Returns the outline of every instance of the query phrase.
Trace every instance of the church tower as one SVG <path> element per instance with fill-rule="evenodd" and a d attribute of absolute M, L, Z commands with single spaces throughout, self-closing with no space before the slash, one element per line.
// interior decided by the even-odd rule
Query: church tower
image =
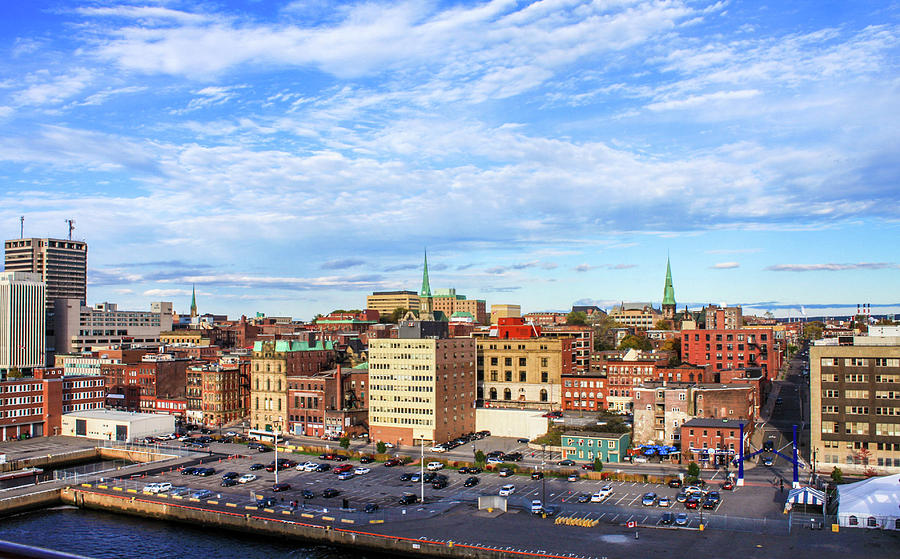
<path fill-rule="evenodd" d="M 192 285 L 192 300 L 190 310 L 190 315 L 193 323 L 197 316 L 197 308 L 195 290 L 195 285 Z"/>
<path fill-rule="evenodd" d="M 665 281 L 664 294 L 662 302 L 662 309 L 663 317 L 667 320 L 672 320 L 675 318 L 676 310 L 676 304 L 673 284 L 669 259 L 667 256 L 667 269 Z"/>
<path fill-rule="evenodd" d="M 422 285 L 419 296 L 420 296 L 420 311 L 419 320 L 434 320 L 433 315 L 433 304 L 427 265 L 427 249 L 424 255 L 424 264 Z"/>

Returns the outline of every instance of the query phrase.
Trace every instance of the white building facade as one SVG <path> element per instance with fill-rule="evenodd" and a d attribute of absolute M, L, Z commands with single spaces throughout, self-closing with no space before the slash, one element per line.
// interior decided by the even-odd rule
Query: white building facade
<path fill-rule="evenodd" d="M 40 274 L 25 272 L 1 272 L 0 277 L 0 373 L 5 377 L 12 369 L 25 370 L 46 366 L 46 332 L 45 297 L 46 290 Z"/>

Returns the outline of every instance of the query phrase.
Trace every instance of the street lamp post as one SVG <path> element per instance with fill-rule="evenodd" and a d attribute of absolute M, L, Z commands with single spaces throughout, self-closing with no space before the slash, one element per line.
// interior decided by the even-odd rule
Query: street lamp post
<path fill-rule="evenodd" d="M 278 485 L 278 477 L 279 465 L 277 453 L 277 442 L 279 429 L 282 419 L 280 416 L 274 423 L 274 436 L 273 440 L 274 448 L 274 455 L 275 465 L 274 469 L 275 477 L 275 484 Z"/>
<path fill-rule="evenodd" d="M 422 503 L 424 503 L 424 435 L 420 439 L 421 443 L 420 464 L 420 498 Z"/>
<path fill-rule="evenodd" d="M 542 506 L 544 506 L 546 502 L 546 485 L 545 462 L 545 453 L 546 445 L 542 443 L 542 459 L 541 463 L 542 481 Z"/>

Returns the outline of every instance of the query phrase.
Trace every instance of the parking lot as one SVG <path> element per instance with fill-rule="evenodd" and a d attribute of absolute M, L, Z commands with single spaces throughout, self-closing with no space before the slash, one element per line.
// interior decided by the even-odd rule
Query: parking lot
<path fill-rule="evenodd" d="M 283 514 L 296 514 L 308 519 L 337 522 L 348 519 L 358 522 L 384 521 L 435 515 L 462 503 L 474 504 L 481 495 L 497 495 L 502 485 L 513 484 L 516 490 L 508 497 L 509 508 L 528 511 L 534 498 L 556 508 L 557 514 L 616 524 L 632 522 L 645 526 L 659 525 L 664 512 L 688 513 L 688 527 L 695 528 L 700 524 L 701 510 L 688 510 L 674 499 L 679 489 L 657 484 L 633 482 L 607 482 L 582 478 L 571 483 L 564 478 L 550 477 L 536 480 L 526 475 L 500 476 L 496 473 L 484 472 L 477 475 L 479 482 L 470 488 L 463 485 L 470 475 L 446 468 L 437 472 L 447 476 L 447 487 L 435 490 L 430 483 L 424 483 L 425 502 L 405 506 L 398 503 L 404 493 L 420 495 L 423 483 L 400 480 L 403 473 L 418 474 L 419 465 L 386 467 L 380 462 L 362 465 L 358 461 L 336 462 L 306 455 L 278 453 L 279 460 L 286 458 L 301 463 L 310 461 L 335 467 L 342 464 L 369 468 L 369 472 L 341 480 L 333 471 L 317 472 L 298 471 L 294 468 L 279 470 L 277 481 L 291 485 L 286 491 L 274 492 L 275 474 L 264 469 L 250 470 L 253 464 L 268 465 L 274 458 L 274 452 L 235 455 L 205 464 L 216 469 L 214 474 L 206 476 L 183 475 L 176 469 L 140 479 L 105 480 L 104 484 L 122 491 L 141 492 L 145 485 L 156 482 L 170 482 L 181 499 L 191 499 L 196 490 L 209 490 L 198 499 L 240 509 L 257 509 L 258 498 L 273 498 L 272 502 L 262 507 Z M 772 488 L 744 487 L 720 492 L 722 499 L 715 509 L 702 511 L 704 524 L 724 523 L 725 517 L 734 516 L 777 519 L 780 515 L 780 506 L 771 496 Z M 221 487 L 222 475 L 226 472 L 257 475 L 256 480 L 227 487 Z M 605 485 L 613 486 L 611 495 L 602 503 L 578 503 L 579 496 L 592 494 Z M 651 491 L 670 499 L 671 507 L 643 506 L 641 500 L 644 494 Z M 338 490 L 338 495 L 326 498 L 322 493 L 327 489 Z M 711 479 L 709 488 L 717 490 L 720 484 Z M 312 492 L 312 498 L 304 498 L 303 491 Z M 368 513 L 363 512 L 367 506 L 378 509 Z M 171 494 L 160 498 L 173 498 Z"/>

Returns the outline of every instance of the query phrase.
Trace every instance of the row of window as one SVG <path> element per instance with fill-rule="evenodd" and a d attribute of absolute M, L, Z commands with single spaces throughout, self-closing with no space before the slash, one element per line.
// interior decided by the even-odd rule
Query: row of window
<path fill-rule="evenodd" d="M 0 418 L 8 418 L 29 416 L 36 415 L 40 415 L 44 412 L 42 406 L 37 408 L 26 408 L 6 410 L 0 410 Z"/>
<path fill-rule="evenodd" d="M 0 384 L 0 393 L 11 392 L 32 392 L 41 390 L 41 384 Z"/>
<path fill-rule="evenodd" d="M 64 413 L 94 409 L 99 409 L 103 407 L 103 402 L 89 402 L 91 403 L 63 405 L 63 411 Z"/>
<path fill-rule="evenodd" d="M 872 360 L 875 367 L 900 367 L 900 358 L 874 358 Z M 844 366 L 851 366 L 864 367 L 869 365 L 869 359 L 865 358 L 843 358 L 843 362 Z M 835 366 L 840 364 L 841 358 L 821 358 L 820 362 L 821 366 Z"/>
<path fill-rule="evenodd" d="M 503 391 L 503 400 L 509 401 L 512 400 L 512 392 L 510 388 L 505 388 Z M 547 402 L 549 398 L 548 393 L 546 389 L 541 389 L 539 396 L 539 400 L 542 402 Z M 492 387 L 489 391 L 489 400 L 498 400 L 498 393 L 497 389 Z M 520 389 L 520 392 L 524 392 L 524 389 Z"/>
<path fill-rule="evenodd" d="M 869 399 L 870 390 L 845 390 L 843 396 L 844 398 L 851 399 Z M 875 399 L 900 399 L 900 391 L 875 391 Z M 839 390 L 833 389 L 827 389 L 822 391 L 822 398 L 840 398 L 841 394 Z"/>

